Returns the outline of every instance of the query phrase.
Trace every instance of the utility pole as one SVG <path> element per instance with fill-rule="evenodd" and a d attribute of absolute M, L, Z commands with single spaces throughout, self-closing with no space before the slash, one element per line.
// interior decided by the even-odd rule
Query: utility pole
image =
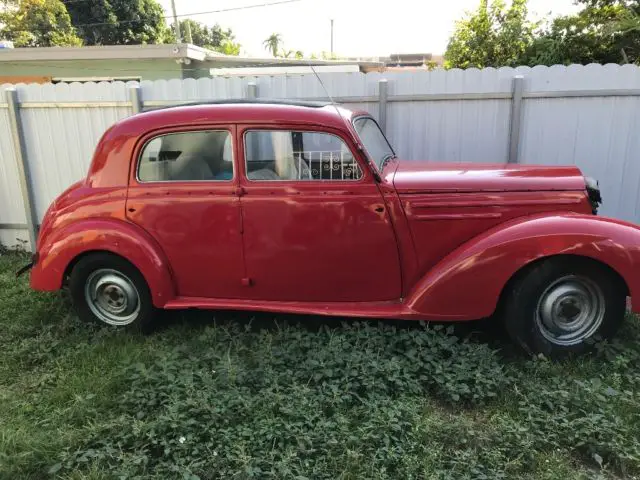
<path fill-rule="evenodd" d="M 334 19 L 332 19 L 330 20 L 331 28 L 330 48 L 331 57 L 332 56 L 333 58 L 334 50 Z"/>
<path fill-rule="evenodd" d="M 191 31 L 190 22 L 186 22 L 185 29 L 185 34 L 184 38 L 186 43 L 193 44 L 193 41 Z"/>
<path fill-rule="evenodd" d="M 176 11 L 175 0 L 171 0 L 171 4 L 174 22 L 175 33 L 176 37 L 176 43 L 182 43 L 181 33 Z"/>

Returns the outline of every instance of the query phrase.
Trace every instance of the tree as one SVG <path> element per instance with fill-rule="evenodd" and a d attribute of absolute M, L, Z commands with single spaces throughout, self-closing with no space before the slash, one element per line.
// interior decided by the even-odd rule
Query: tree
<path fill-rule="evenodd" d="M 8 3 L 0 13 L 0 37 L 14 42 L 16 47 L 80 46 L 83 42 L 76 34 L 64 5 L 58 0 L 21 0 Z"/>
<path fill-rule="evenodd" d="M 204 48 L 215 50 L 228 55 L 240 55 L 241 44 L 235 42 L 235 37 L 231 29 L 224 29 L 216 23 L 212 28 L 202 23 L 190 19 L 186 19 L 179 22 L 181 32 L 185 41 Z M 172 23 L 168 41 L 175 42 L 174 26 Z M 190 38 L 186 37 L 189 32 Z"/>
<path fill-rule="evenodd" d="M 561 64 L 614 63 L 640 63 L 640 1 L 610 0 L 578 0 L 585 7 L 575 15 L 558 17 L 543 29 L 525 54 L 522 63 L 530 65 L 542 64 L 547 65 Z"/>
<path fill-rule="evenodd" d="M 241 49 L 241 44 L 234 42 L 230 40 L 224 40 L 221 47 L 214 49 L 226 55 L 231 55 L 236 56 L 240 55 Z"/>
<path fill-rule="evenodd" d="M 637 0 L 576 0 L 575 3 L 583 5 L 586 7 L 593 7 L 616 6 L 621 6 L 627 8 L 634 9 L 637 11 L 640 7 L 640 2 Z"/>
<path fill-rule="evenodd" d="M 279 55 L 283 57 L 284 58 L 291 58 L 302 59 L 304 58 L 304 54 L 302 51 L 298 50 L 293 50 L 289 49 L 291 50 L 282 50 Z"/>
<path fill-rule="evenodd" d="M 67 0 L 65 4 L 73 22 L 86 45 L 143 44 L 165 43 L 169 37 L 169 32 L 164 17 L 164 12 L 160 4 L 155 0 L 92 0 L 87 2 Z"/>
<path fill-rule="evenodd" d="M 457 22 L 455 30 L 450 40 L 445 54 L 446 66 L 451 67 L 463 68 L 476 67 L 481 68 L 485 67 L 516 66 L 523 55 L 533 42 L 534 34 L 537 24 L 528 20 L 527 0 L 513 0 L 508 9 L 502 0 L 493 0 L 489 6 L 489 0 L 481 0 L 479 7 L 475 12 L 468 13 L 466 18 Z"/>
<path fill-rule="evenodd" d="M 271 52 L 272 56 L 276 57 L 279 56 L 280 49 L 282 44 L 282 37 L 279 33 L 274 33 L 269 36 L 265 41 L 264 39 L 263 45 L 265 49 Z"/>

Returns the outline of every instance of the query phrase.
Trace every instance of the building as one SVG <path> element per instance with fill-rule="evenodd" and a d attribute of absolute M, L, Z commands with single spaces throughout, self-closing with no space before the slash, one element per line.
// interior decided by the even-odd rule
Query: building
<path fill-rule="evenodd" d="M 380 64 L 384 70 L 397 70 L 416 69 L 435 68 L 442 67 L 444 63 L 444 56 L 430 53 L 406 53 L 404 54 L 392 54 L 388 56 L 368 57 L 349 57 L 342 60 L 346 61 L 365 62 L 370 62 Z"/>
<path fill-rule="evenodd" d="M 417 68 L 427 66 L 429 65 L 442 66 L 444 60 L 441 55 L 435 55 L 431 53 L 411 53 L 409 54 L 392 54 L 388 57 L 381 59 L 387 68 L 396 67 L 409 67 Z"/>
<path fill-rule="evenodd" d="M 36 83 L 81 81 L 150 80 L 180 78 L 195 78 L 210 77 L 212 70 L 226 69 L 240 67 L 290 67 L 310 65 L 337 66 L 363 71 L 381 70 L 383 63 L 372 61 L 345 61 L 272 58 L 255 58 L 223 55 L 217 52 L 189 44 L 161 44 L 159 45 L 128 45 L 68 47 L 14 48 L 0 48 L 0 83 Z"/>

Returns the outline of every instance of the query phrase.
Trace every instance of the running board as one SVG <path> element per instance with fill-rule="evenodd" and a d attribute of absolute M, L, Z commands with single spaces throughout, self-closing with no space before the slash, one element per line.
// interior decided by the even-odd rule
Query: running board
<path fill-rule="evenodd" d="M 187 309 L 192 308 L 218 310 L 243 310 L 333 316 L 403 319 L 419 320 L 420 315 L 407 308 L 404 304 L 396 301 L 392 302 L 291 302 L 230 299 L 213 299 L 194 297 L 179 297 L 166 303 L 163 308 L 168 309 Z"/>

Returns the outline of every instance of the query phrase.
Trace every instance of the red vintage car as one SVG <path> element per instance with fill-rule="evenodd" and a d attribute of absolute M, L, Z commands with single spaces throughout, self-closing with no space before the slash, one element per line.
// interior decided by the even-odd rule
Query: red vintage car
<path fill-rule="evenodd" d="M 137 114 L 113 125 L 100 140 L 86 178 L 70 187 L 54 201 L 44 216 L 33 260 L 30 283 L 34 289 L 49 291 L 68 285 L 80 318 L 121 326 L 150 324 L 157 309 L 238 309 L 346 316 L 448 321 L 463 321 L 487 317 L 501 318 L 513 339 L 527 350 L 554 356 L 586 350 L 594 339 L 610 337 L 624 320 L 627 297 L 640 297 L 640 229 L 635 225 L 595 215 L 600 195 L 596 185 L 574 167 L 432 163 L 399 160 L 374 119 L 366 112 L 353 112 L 336 105 L 298 102 L 235 101 L 179 106 Z"/>

